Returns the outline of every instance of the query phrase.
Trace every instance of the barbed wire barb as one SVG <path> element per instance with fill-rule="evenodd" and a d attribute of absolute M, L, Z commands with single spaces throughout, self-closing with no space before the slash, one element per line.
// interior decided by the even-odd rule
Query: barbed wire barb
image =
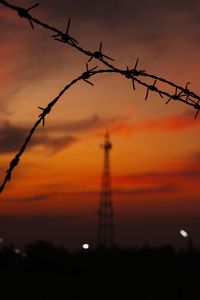
<path fill-rule="evenodd" d="M 127 65 L 127 68 L 125 72 L 124 73 L 124 74 L 127 79 L 131 79 L 132 81 L 132 86 L 133 90 L 136 90 L 134 78 L 134 75 L 132 73 L 132 69 L 131 71 Z"/>
<path fill-rule="evenodd" d="M 71 22 L 71 18 L 69 18 L 66 31 L 65 33 L 58 33 L 54 35 L 50 36 L 54 38 L 54 40 L 61 41 L 59 42 L 67 43 L 71 42 L 74 46 L 74 44 L 78 44 L 78 41 L 74 38 L 69 35 L 69 30 Z M 61 38 L 58 38 L 59 37 Z"/>
<path fill-rule="evenodd" d="M 89 62 L 94 58 L 98 59 L 102 61 L 104 57 L 110 60 L 114 61 L 114 59 L 102 53 L 102 42 L 100 42 L 99 50 L 92 53 L 92 54 L 88 61 Z"/>
<path fill-rule="evenodd" d="M 197 111 L 195 115 L 195 119 L 197 119 L 198 113 L 199 115 L 200 107 L 200 103 L 199 105 L 200 99 L 195 105 L 194 107 L 198 110 Z"/>
<path fill-rule="evenodd" d="M 94 70 L 97 69 L 97 66 L 96 66 L 91 69 L 88 68 L 88 63 L 86 63 L 86 70 L 87 71 L 83 72 L 82 77 L 83 77 L 83 81 L 84 81 L 89 84 L 93 86 L 94 86 L 94 84 L 88 80 L 91 76 L 92 75 Z"/>
<path fill-rule="evenodd" d="M 146 100 L 147 100 L 149 93 L 150 89 L 152 91 L 158 91 L 157 87 L 155 86 L 157 81 L 156 79 L 153 84 L 154 85 L 149 85 L 147 88 L 145 99 Z"/>
<path fill-rule="evenodd" d="M 192 83 L 191 82 L 187 82 L 184 89 L 183 90 L 184 94 L 185 92 L 186 97 L 186 101 L 188 101 L 190 93 L 190 90 L 188 89 L 188 85 Z"/>
<path fill-rule="evenodd" d="M 51 109 L 51 106 L 49 105 L 45 108 L 43 108 L 39 106 L 38 108 L 42 110 L 42 113 L 38 116 L 41 117 L 43 125 L 44 128 L 45 124 L 45 119 L 46 115 L 50 113 Z"/>
<path fill-rule="evenodd" d="M 174 100 L 178 100 L 180 97 L 182 93 L 182 92 L 181 90 L 179 94 L 178 92 L 178 88 L 176 86 L 175 93 L 175 94 L 170 96 L 167 102 L 165 103 L 167 104 L 173 99 Z"/>
<path fill-rule="evenodd" d="M 26 18 L 28 20 L 33 30 L 34 28 L 34 27 L 33 23 L 31 19 L 31 17 L 28 12 L 38 6 L 39 6 L 39 3 L 36 4 L 26 9 L 24 8 L 19 8 L 18 10 L 18 14 L 22 19 L 23 17 Z"/>

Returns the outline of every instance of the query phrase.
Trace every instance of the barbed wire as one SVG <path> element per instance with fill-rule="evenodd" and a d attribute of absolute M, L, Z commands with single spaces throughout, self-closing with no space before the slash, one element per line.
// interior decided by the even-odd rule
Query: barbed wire
<path fill-rule="evenodd" d="M 20 159 L 31 139 L 35 131 L 42 121 L 43 127 L 45 124 L 45 118 L 51 111 L 51 110 L 65 92 L 76 83 L 82 80 L 90 85 L 94 85 L 89 79 L 96 74 L 109 73 L 118 73 L 127 79 L 131 80 L 133 89 L 134 91 L 136 88 L 135 82 L 145 87 L 146 91 L 145 99 L 147 101 L 150 91 L 159 94 L 162 99 L 167 98 L 166 104 L 168 104 L 171 100 L 180 101 L 196 109 L 195 119 L 197 118 L 200 108 L 200 96 L 199 96 L 188 88 L 189 82 L 186 83 L 185 87 L 180 86 L 170 81 L 155 75 L 149 74 L 144 70 L 139 70 L 138 67 L 139 57 L 136 61 L 135 65 L 132 69 L 127 66 L 126 69 L 119 69 L 106 60 L 114 61 L 115 60 L 102 52 L 102 42 L 100 42 L 99 49 L 93 52 L 85 49 L 80 46 L 78 40 L 69 34 L 71 19 L 68 20 L 66 31 L 63 32 L 54 27 L 35 18 L 29 13 L 34 8 L 38 7 L 39 3 L 37 3 L 29 8 L 25 8 L 13 5 L 4 0 L 0 0 L 0 3 L 18 13 L 19 17 L 27 19 L 32 29 L 34 29 L 34 23 L 54 33 L 52 36 L 55 40 L 66 44 L 74 48 L 89 57 L 86 66 L 86 70 L 80 75 L 65 86 L 59 93 L 45 108 L 39 107 L 42 111 L 38 119 L 30 130 L 23 144 L 18 152 L 12 160 L 4 178 L 3 182 L 0 186 L 0 194 L 4 189 L 7 182 L 10 181 L 13 170 L 19 163 Z M 94 59 L 99 60 L 104 65 L 110 69 L 99 69 L 97 66 L 90 69 L 88 63 Z M 162 90 L 157 86 L 161 82 L 176 90 L 170 94 L 167 90 Z M 144 78 L 153 79 L 153 83 L 149 84 Z"/>
<path fill-rule="evenodd" d="M 172 99 L 181 101 L 187 104 L 193 106 L 196 110 L 200 109 L 199 101 L 200 103 L 200 96 L 187 88 L 188 82 L 185 87 L 180 86 L 170 81 L 158 76 L 148 73 L 144 70 L 138 70 L 137 67 L 139 59 L 137 59 L 134 69 L 126 68 L 128 69 L 124 70 L 117 68 L 106 60 L 104 59 L 106 58 L 110 60 L 114 61 L 114 59 L 102 53 L 102 42 L 101 42 L 98 50 L 93 52 L 85 49 L 80 46 L 78 41 L 73 37 L 69 34 L 69 30 L 71 19 L 69 19 L 66 32 L 63 32 L 55 27 L 54 27 L 35 18 L 28 12 L 33 9 L 39 5 L 38 3 L 26 9 L 22 7 L 16 6 L 7 2 L 8 1 L 0 0 L 0 3 L 11 9 L 16 11 L 20 17 L 27 19 L 31 25 L 32 29 L 34 29 L 34 23 L 46 29 L 57 34 L 51 36 L 56 40 L 63 43 L 67 44 L 75 48 L 79 51 L 88 56 L 89 56 L 88 63 L 94 58 L 101 61 L 104 64 L 116 72 L 126 76 L 128 78 L 135 80 L 135 77 L 140 76 L 150 78 L 155 80 L 158 82 L 162 82 L 176 89 L 181 91 L 183 93 L 179 93 L 177 98 L 176 92 L 172 98 Z M 181 96 L 187 98 L 187 101 L 182 101 Z M 153 85 L 149 85 L 150 90 L 154 91 L 152 87 Z M 154 86 L 156 90 L 155 83 L 154 85 Z"/>
<path fill-rule="evenodd" d="M 22 17 L 28 20 L 33 30 L 34 28 L 34 23 L 57 34 L 51 36 L 56 40 L 60 42 L 65 43 L 75 48 L 79 51 L 88 56 L 89 56 L 88 63 L 94 58 L 100 61 L 108 67 L 118 73 L 125 75 L 125 77 L 132 80 L 134 88 L 135 90 L 134 81 L 147 87 L 147 93 L 145 99 L 147 99 L 149 91 L 157 91 L 156 83 L 160 81 L 170 86 L 175 88 L 175 94 L 169 97 L 174 100 L 178 100 L 188 105 L 192 106 L 196 109 L 198 113 L 200 109 L 200 96 L 188 89 L 189 81 L 185 87 L 180 86 L 170 81 L 160 77 L 152 74 L 148 74 L 145 70 L 141 70 L 137 69 L 139 59 L 137 59 L 136 63 L 133 69 L 131 69 L 128 67 L 124 70 L 117 68 L 108 62 L 105 58 L 114 61 L 114 59 L 102 53 L 102 42 L 101 42 L 98 50 L 93 52 L 82 48 L 77 40 L 69 34 L 69 30 L 71 19 L 69 19 L 66 32 L 63 32 L 56 28 L 33 17 L 29 12 L 29 11 L 33 9 L 39 5 L 38 3 L 26 9 L 22 7 L 16 6 L 7 2 L 8 1 L 0 0 L 0 3 L 11 9 L 16 11 L 20 17 Z M 153 84 L 151 85 L 135 79 L 140 76 L 150 78 L 155 80 Z M 184 96 L 186 101 L 182 101 Z M 166 96 L 170 95 L 166 92 Z M 178 89 L 180 92 L 177 94 Z M 169 101 L 166 102 L 169 103 Z"/>
<path fill-rule="evenodd" d="M 7 171 L 3 181 L 1 185 L 0 186 L 0 194 L 4 189 L 5 187 L 7 182 L 11 180 L 11 176 L 14 169 L 18 164 L 22 155 L 27 147 L 35 131 L 42 121 L 42 125 L 45 126 L 45 119 L 47 115 L 51 112 L 51 110 L 67 90 L 75 84 L 80 81 L 83 80 L 91 84 L 88 80 L 90 77 L 96 75 L 97 73 L 101 73 L 110 72 L 110 70 L 97 70 L 95 71 L 93 67 L 93 69 L 85 71 L 80 75 L 65 86 L 53 100 L 49 102 L 45 108 L 39 107 L 38 108 L 42 111 L 38 119 L 30 130 L 23 144 L 18 152 L 12 160 L 11 159 L 10 165 Z"/>

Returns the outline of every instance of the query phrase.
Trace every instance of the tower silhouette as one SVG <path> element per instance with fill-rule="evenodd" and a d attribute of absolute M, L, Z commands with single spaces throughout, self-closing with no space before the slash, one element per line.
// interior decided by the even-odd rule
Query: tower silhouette
<path fill-rule="evenodd" d="M 103 145 L 100 146 L 104 149 L 104 161 L 102 181 L 102 185 L 100 195 L 100 206 L 98 212 L 98 217 L 97 238 L 97 247 L 101 247 L 108 248 L 113 246 L 114 239 L 113 216 L 112 192 L 111 184 L 110 165 L 110 151 L 112 147 L 112 145 L 110 141 L 108 131 L 105 135 L 105 141 Z"/>

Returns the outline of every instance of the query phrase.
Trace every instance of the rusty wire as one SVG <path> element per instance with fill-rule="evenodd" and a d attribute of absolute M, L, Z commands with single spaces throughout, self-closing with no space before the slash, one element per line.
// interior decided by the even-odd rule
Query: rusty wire
<path fill-rule="evenodd" d="M 71 19 L 68 20 L 67 28 L 65 32 L 63 32 L 54 27 L 43 22 L 33 17 L 29 12 L 38 6 L 38 3 L 28 8 L 25 8 L 13 5 L 4 0 L 0 0 L 0 3 L 9 8 L 17 12 L 20 17 L 27 19 L 32 29 L 34 29 L 34 24 L 38 25 L 54 33 L 52 36 L 55 40 L 69 45 L 89 57 L 86 66 L 86 71 L 66 85 L 59 93 L 45 108 L 39 107 L 42 112 L 40 113 L 39 117 L 30 130 L 23 144 L 18 152 L 12 160 L 4 178 L 3 182 L 0 186 L 0 193 L 5 189 L 6 184 L 11 178 L 12 173 L 14 169 L 19 163 L 20 159 L 32 137 L 36 129 L 40 124 L 45 125 L 45 117 L 50 113 L 52 108 L 66 91 L 72 86 L 81 80 L 93 86 L 94 84 L 89 81 L 90 77 L 101 73 L 117 73 L 121 75 L 125 78 L 131 80 L 133 89 L 136 90 L 135 82 L 145 87 L 146 91 L 145 99 L 147 101 L 150 91 L 159 94 L 161 98 L 167 97 L 167 101 L 164 103 L 168 104 L 171 100 L 180 101 L 195 108 L 196 110 L 195 118 L 197 118 L 200 108 L 200 96 L 199 96 L 188 88 L 189 82 L 183 87 L 176 84 L 175 83 L 155 75 L 149 74 L 144 70 L 139 70 L 138 67 L 139 57 L 136 61 L 134 68 L 126 67 L 126 69 L 121 69 L 117 68 L 106 60 L 114 61 L 114 59 L 106 55 L 102 51 L 102 42 L 101 42 L 98 50 L 92 52 L 81 47 L 76 39 L 69 34 L 69 30 L 71 22 Z M 88 63 L 93 59 L 97 59 L 109 69 L 99 69 L 96 67 L 89 69 Z M 173 94 L 165 90 L 161 90 L 158 85 L 162 82 L 176 90 Z M 145 78 L 154 80 L 152 84 L 145 82 Z"/>

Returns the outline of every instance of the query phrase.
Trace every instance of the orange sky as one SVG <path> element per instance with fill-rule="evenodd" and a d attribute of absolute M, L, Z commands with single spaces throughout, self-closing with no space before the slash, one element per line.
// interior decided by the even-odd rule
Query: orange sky
<path fill-rule="evenodd" d="M 199 138 L 200 120 L 194 120 L 195 111 L 184 104 L 171 101 L 168 105 L 157 95 L 150 91 L 148 100 L 144 101 L 146 89 L 137 85 L 137 90 L 133 91 L 130 82 L 116 74 L 96 75 L 91 80 L 95 87 L 82 82 L 77 83 L 63 96 L 46 120 L 46 126 L 37 130 L 5 190 L 0 197 L 0 222 L 6 218 L 26 218 L 40 216 L 46 217 L 73 216 L 64 227 L 71 226 L 73 231 L 82 232 L 81 238 L 95 239 L 95 216 L 98 205 L 103 163 L 103 152 L 99 146 L 103 142 L 105 129 L 109 129 L 113 146 L 111 157 L 113 196 L 115 211 L 116 239 L 120 245 L 133 245 L 147 240 L 151 243 L 152 229 L 160 227 L 167 230 L 169 217 L 173 219 L 165 238 L 152 237 L 152 242 L 166 242 L 176 243 L 176 233 L 181 225 L 187 227 L 197 240 L 199 226 L 193 219 L 200 217 L 200 193 L 199 189 L 200 171 L 200 142 Z M 96 3 L 88 1 L 83 4 L 80 0 L 64 2 L 66 1 L 42 0 L 38 8 L 33 11 L 33 15 L 63 30 L 70 16 L 72 20 L 69 32 L 79 41 L 81 46 L 92 51 L 98 48 L 100 41 L 103 41 L 103 50 L 109 56 L 115 58 L 115 65 L 122 68 L 133 67 L 137 58 L 140 57 L 139 68 L 172 81 L 183 86 L 191 80 L 190 88 L 199 94 L 199 25 L 197 9 L 199 5 L 198 1 L 181 1 L 168 1 L 167 5 L 162 1 L 153 0 L 150 7 L 147 0 L 137 4 L 132 1 L 116 1 Z M 30 128 L 40 113 L 38 106 L 44 107 L 65 85 L 84 71 L 87 57 L 73 49 L 52 39 L 50 32 L 35 26 L 35 30 L 31 30 L 30 25 L 7 8 L 0 6 L 0 30 L 1 34 L 0 57 L 1 61 L 0 76 L 0 125 L 1 180 L 12 158 L 23 142 Z M 21 243 L 26 242 L 28 232 L 13 229 L 8 221 L 8 226 L 0 229 L 0 234 Z M 46 230 L 40 236 L 65 243 L 64 235 L 57 238 Z M 32 5 L 32 1 L 17 0 L 12 3 L 27 7 Z M 67 245 L 78 245 L 79 236 L 76 232 L 76 239 L 69 238 Z M 131 228 L 129 235 L 124 239 L 124 232 Z M 91 66 L 101 64 L 93 60 Z M 37 234 L 32 232 L 32 237 L 37 238 Z M 87 225 L 84 231 L 82 222 Z M 77 216 L 84 216 L 84 221 Z M 74 223 L 69 223 L 72 218 Z"/>

